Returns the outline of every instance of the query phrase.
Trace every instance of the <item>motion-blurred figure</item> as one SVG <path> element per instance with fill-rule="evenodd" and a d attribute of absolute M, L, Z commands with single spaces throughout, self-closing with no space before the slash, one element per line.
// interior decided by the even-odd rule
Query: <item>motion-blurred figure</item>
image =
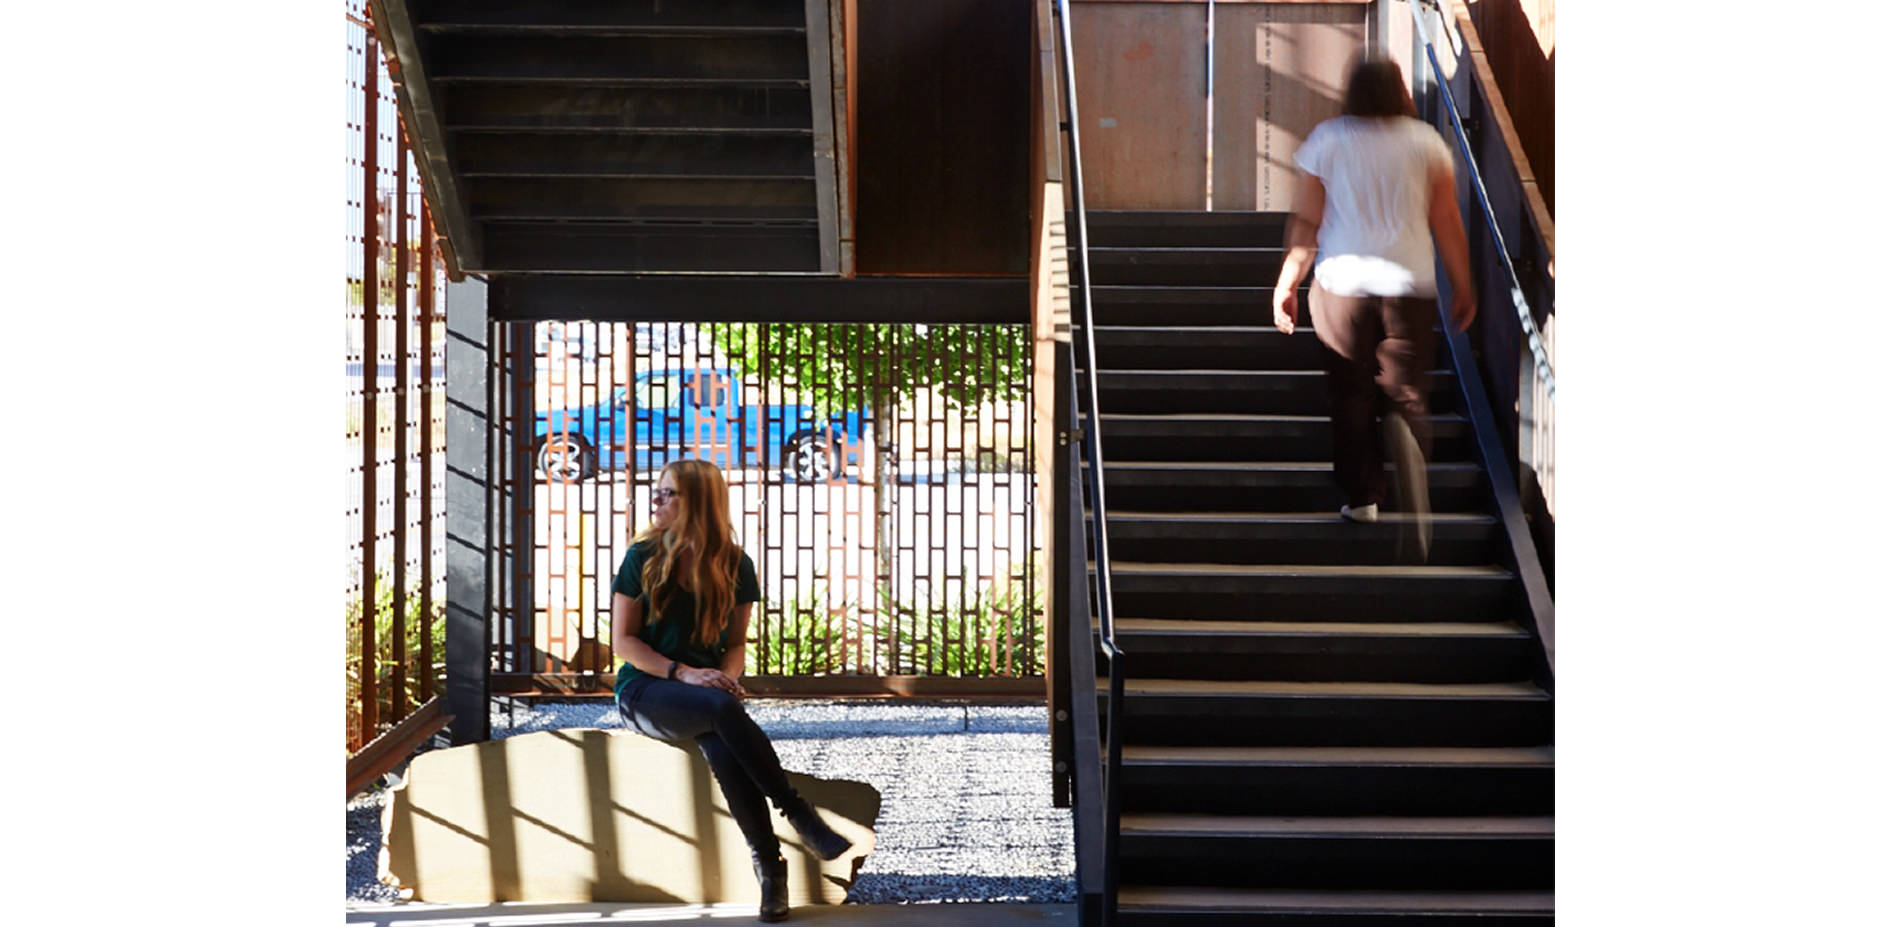
<path fill-rule="evenodd" d="M 1294 156 L 1300 175 L 1286 229 L 1286 255 L 1273 297 L 1275 327 L 1290 335 L 1298 322 L 1297 290 L 1310 270 L 1316 277 L 1309 296 L 1315 330 L 1328 351 L 1326 357 L 1334 436 L 1334 475 L 1347 497 L 1341 516 L 1357 522 L 1376 522 L 1387 491 L 1384 464 L 1388 448 L 1397 470 L 1396 507 L 1413 515 L 1420 560 L 1429 547 L 1430 513 L 1426 468 L 1431 448 L 1426 375 L 1436 355 L 1434 241 L 1453 288 L 1451 318 L 1458 332 L 1470 326 L 1476 307 L 1450 149 L 1429 124 L 1418 119 L 1397 64 L 1381 57 L 1359 62 L 1349 77 L 1343 115 L 1318 124 Z M 1385 417 L 1387 441 L 1381 441 L 1380 417 Z"/>

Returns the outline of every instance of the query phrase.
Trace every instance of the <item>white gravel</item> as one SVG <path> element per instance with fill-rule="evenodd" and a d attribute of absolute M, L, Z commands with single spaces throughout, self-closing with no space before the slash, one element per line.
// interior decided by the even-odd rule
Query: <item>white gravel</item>
<path fill-rule="evenodd" d="M 1047 710 L 1041 705 L 757 698 L 747 708 L 772 739 L 786 768 L 816 776 L 864 781 L 879 790 L 883 800 L 876 826 L 878 843 L 846 900 L 866 904 L 957 902 L 1073 903 L 1075 896 L 1070 812 L 1051 805 Z M 381 846 L 380 815 L 388 794 L 377 789 L 350 799 L 346 809 L 346 904 L 382 904 L 397 901 L 394 890 L 375 881 L 376 858 Z M 492 714 L 491 728 L 494 737 L 562 728 L 620 728 L 620 719 L 610 700 L 520 703 Z"/>

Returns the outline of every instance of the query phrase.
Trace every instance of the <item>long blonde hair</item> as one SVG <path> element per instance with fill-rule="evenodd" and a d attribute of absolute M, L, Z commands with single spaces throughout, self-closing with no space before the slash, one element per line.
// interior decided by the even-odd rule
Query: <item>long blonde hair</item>
<path fill-rule="evenodd" d="M 679 509 L 671 524 L 663 530 L 650 523 L 633 538 L 636 542 L 651 539 L 656 541 L 642 568 L 642 587 L 647 591 L 652 617 L 662 616 L 673 595 L 682 589 L 696 597 L 697 611 L 692 639 L 699 646 L 711 647 L 722 633 L 734 605 L 737 572 L 741 554 L 730 522 L 727 486 L 719 469 L 704 460 L 684 459 L 666 464 L 660 476 L 673 475 Z M 691 555 L 684 571 L 677 570 L 684 555 Z"/>

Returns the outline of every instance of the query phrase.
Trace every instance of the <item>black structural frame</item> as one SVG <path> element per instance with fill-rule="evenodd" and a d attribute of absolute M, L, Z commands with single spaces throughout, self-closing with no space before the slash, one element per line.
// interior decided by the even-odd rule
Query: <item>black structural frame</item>
<path fill-rule="evenodd" d="M 1554 691 L 1554 604 L 1547 578 L 1535 546 L 1518 489 L 1515 465 L 1503 445 L 1469 334 L 1455 331 L 1449 316 L 1450 288 L 1441 264 L 1438 303 L 1449 354 L 1470 416 L 1471 431 L 1485 470 L 1527 610 L 1527 627 L 1537 636 L 1543 656 L 1539 683 Z M 1448 127 L 1456 140 L 1467 173 L 1468 202 L 1461 204 L 1468 225 L 1474 211 L 1483 218 L 1494 256 L 1508 275 L 1516 313 L 1531 342 L 1535 362 L 1550 382 L 1554 401 L 1554 376 L 1545 357 L 1480 172 L 1465 130 L 1471 119 L 1459 113 L 1418 5 L 1414 4 L 1415 45 L 1421 47 L 1435 80 L 1421 95 L 1417 108 L 1434 127 Z M 1436 0 L 1424 0 L 1436 10 Z"/>
<path fill-rule="evenodd" d="M 1114 924 L 1117 909 L 1120 813 L 1121 729 L 1124 654 L 1116 644 L 1098 411 L 1097 364 L 1093 327 L 1086 210 L 1076 104 L 1070 5 L 1068 0 L 1055 0 L 1054 10 L 1059 23 L 1063 91 L 1060 125 L 1067 138 L 1070 243 L 1073 250 L 1069 352 L 1059 352 L 1057 393 L 1067 416 L 1061 420 L 1068 450 L 1060 466 L 1066 473 L 1067 531 L 1057 530 L 1062 543 L 1057 560 L 1069 571 L 1065 608 L 1069 708 L 1072 718 L 1077 877 L 1081 924 Z M 1098 670 L 1105 670 L 1109 683 L 1105 724 L 1100 728 L 1105 745 L 1096 743 L 1095 681 Z M 1093 605 L 1100 624 L 1099 636 L 1090 633 L 1088 563 L 1093 552 Z M 1081 471 L 1081 454 L 1085 448 L 1090 465 L 1085 479 Z M 1074 344 L 1080 335 L 1083 363 L 1078 367 Z M 1085 388 L 1078 389 L 1076 370 L 1086 370 Z M 1084 505 L 1094 516 L 1084 521 Z M 1086 405 L 1078 409 L 1077 394 Z"/>
<path fill-rule="evenodd" d="M 494 450 L 491 429 L 489 324 L 485 283 L 472 277 L 448 284 L 445 293 L 446 332 L 445 359 L 446 390 L 445 565 L 447 592 L 445 607 L 445 699 L 451 743 L 459 745 L 489 740 L 488 679 L 489 598 L 493 569 L 489 554 L 493 547 L 489 478 Z"/>

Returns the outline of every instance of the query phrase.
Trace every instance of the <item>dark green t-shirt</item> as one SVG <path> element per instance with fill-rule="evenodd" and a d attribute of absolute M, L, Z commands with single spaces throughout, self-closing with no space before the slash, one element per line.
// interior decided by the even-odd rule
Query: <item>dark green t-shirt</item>
<path fill-rule="evenodd" d="M 686 666 L 719 668 L 726 652 L 724 628 L 712 647 L 701 647 L 691 640 L 697 612 L 696 596 L 683 591 L 675 591 L 669 600 L 664 614 L 656 616 L 651 611 L 652 600 L 644 593 L 642 572 L 646 559 L 658 542 L 651 539 L 634 544 L 625 555 L 613 583 L 613 591 L 642 601 L 649 608 L 638 638 L 659 653 Z M 754 565 L 749 555 L 741 552 L 734 590 L 734 606 L 761 600 L 761 593 Z M 623 662 L 616 677 L 615 690 L 616 698 L 627 684 L 646 673 L 637 669 L 629 662 Z"/>

